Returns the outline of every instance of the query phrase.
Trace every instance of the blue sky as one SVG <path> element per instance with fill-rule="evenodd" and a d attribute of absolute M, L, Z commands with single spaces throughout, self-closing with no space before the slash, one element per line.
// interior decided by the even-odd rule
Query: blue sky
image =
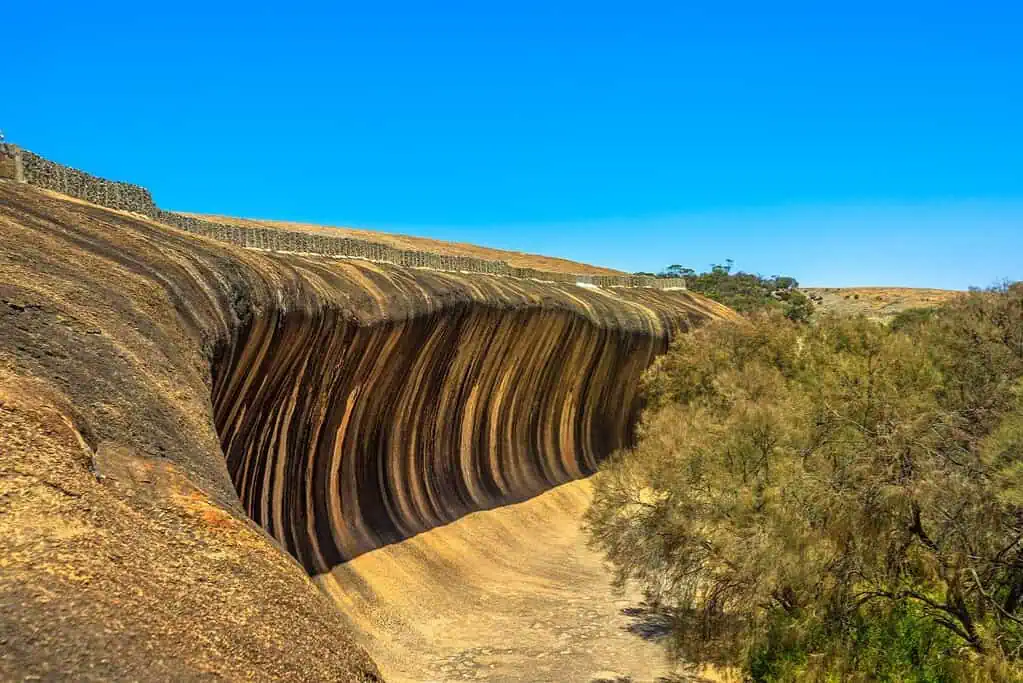
<path fill-rule="evenodd" d="M 3 13 L 1 126 L 13 142 L 94 173 L 144 184 L 165 208 L 388 229 L 569 257 L 628 270 L 654 270 L 674 262 L 698 268 L 732 257 L 743 270 L 793 274 L 806 284 L 965 287 L 1023 275 L 1023 2 L 977 0 L 969 2 L 658 2 L 288 3 L 64 3 L 9 3 Z"/>

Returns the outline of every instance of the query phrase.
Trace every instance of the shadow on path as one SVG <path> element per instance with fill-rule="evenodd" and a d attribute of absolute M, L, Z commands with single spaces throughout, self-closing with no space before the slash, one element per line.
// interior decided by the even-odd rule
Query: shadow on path
<path fill-rule="evenodd" d="M 659 641 L 669 636 L 672 630 L 673 620 L 670 615 L 645 603 L 638 606 L 621 609 L 622 614 L 633 619 L 623 629 L 648 641 Z"/>

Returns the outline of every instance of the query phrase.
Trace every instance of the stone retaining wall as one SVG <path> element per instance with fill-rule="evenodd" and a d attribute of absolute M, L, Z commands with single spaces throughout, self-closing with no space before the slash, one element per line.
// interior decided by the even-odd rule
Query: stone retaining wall
<path fill-rule="evenodd" d="M 128 183 L 108 180 L 53 162 L 26 150 L 21 150 L 24 181 L 36 186 L 55 191 L 100 205 L 154 217 L 158 210 L 148 190 L 139 186 Z"/>
<path fill-rule="evenodd" d="M 159 209 L 147 189 L 129 183 L 107 180 L 54 162 L 10 144 L 0 144 L 0 177 L 26 182 L 107 207 L 140 214 L 184 230 L 248 248 L 272 251 L 320 255 L 337 258 L 358 258 L 391 263 L 405 267 L 477 273 L 606 287 L 651 287 L 660 289 L 683 288 L 681 280 L 628 275 L 584 275 L 515 267 L 501 261 L 397 249 L 381 243 L 353 238 L 279 229 L 244 227 L 213 222 Z"/>

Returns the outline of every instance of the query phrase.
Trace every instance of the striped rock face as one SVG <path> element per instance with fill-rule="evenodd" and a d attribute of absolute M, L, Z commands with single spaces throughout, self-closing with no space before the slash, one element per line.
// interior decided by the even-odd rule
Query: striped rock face
<path fill-rule="evenodd" d="M 258 660 L 269 678 L 328 679 L 376 674 L 339 632 L 337 613 L 309 588 L 299 569 L 244 519 L 247 513 L 311 573 L 323 573 L 350 558 L 485 508 L 519 501 L 587 473 L 615 449 L 629 444 L 640 404 L 636 393 L 641 373 L 675 335 L 712 318 L 731 315 L 727 309 L 683 290 L 605 289 L 506 277 L 413 269 L 366 261 L 256 252 L 15 183 L 0 180 L 0 428 L 0 461 L 18 476 L 0 478 L 0 501 L 21 506 L 0 520 L 16 520 L 0 534 L 7 584 L 0 580 L 0 599 L 31 605 L 33 585 L 47 587 L 36 609 L 18 608 L 32 632 L 53 634 L 50 644 L 7 643 L 26 662 L 76 661 L 94 677 L 172 677 L 192 670 L 244 679 Z M 191 635 L 200 622 L 239 657 L 211 656 Z M 130 638 L 110 630 L 111 623 L 132 625 Z M 175 614 L 154 611 L 153 604 L 176 604 Z M 53 601 L 69 606 L 58 620 Z M 282 647 L 280 632 L 297 635 Z"/>
<path fill-rule="evenodd" d="M 540 285 L 504 280 L 461 283 L 475 289 L 476 300 L 449 302 L 435 299 L 441 279 L 447 287 L 459 284 L 453 275 L 418 277 L 399 287 L 389 272 L 372 289 L 409 305 L 408 318 L 364 324 L 339 310 L 267 312 L 247 324 L 217 365 L 213 396 L 217 427 L 233 480 L 250 516 L 270 531 L 311 572 L 320 573 L 365 551 L 408 537 L 471 512 L 530 497 L 560 483 L 592 473 L 600 459 L 628 443 L 640 404 L 636 394 L 640 375 L 674 332 L 690 324 L 685 296 L 679 297 L 677 316 L 618 294 L 548 289 L 562 298 L 559 306 L 536 298 Z"/>

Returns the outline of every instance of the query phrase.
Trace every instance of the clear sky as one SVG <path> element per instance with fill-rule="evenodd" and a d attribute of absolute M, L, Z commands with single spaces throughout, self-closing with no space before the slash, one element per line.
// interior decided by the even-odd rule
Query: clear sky
<path fill-rule="evenodd" d="M 1017 0 L 803 2 L 746 0 L 709 2 L 453 2 L 227 3 L 54 2 L 8 2 L 0 13 L 0 124 L 11 141 L 89 172 L 146 185 L 164 208 L 388 229 L 568 257 L 633 271 L 679 263 L 699 269 L 731 257 L 742 270 L 792 274 L 806 284 L 963 287 L 1023 276 L 1023 4 Z"/>

